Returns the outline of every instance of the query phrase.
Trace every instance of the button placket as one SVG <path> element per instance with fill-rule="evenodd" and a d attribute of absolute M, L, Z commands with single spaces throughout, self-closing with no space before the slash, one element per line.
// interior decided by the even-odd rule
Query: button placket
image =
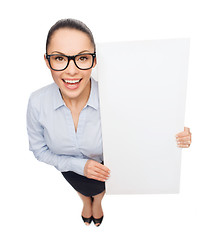
<path fill-rule="evenodd" d="M 84 127 L 85 122 L 86 118 L 86 108 L 87 107 L 83 108 L 81 112 L 80 112 L 78 124 L 76 136 L 76 141 L 78 149 L 80 150 L 81 144 L 81 142 L 80 142 L 82 139 Z"/>
<path fill-rule="evenodd" d="M 75 128 L 72 115 L 70 110 L 69 108 L 65 106 L 65 113 L 67 125 L 69 126 L 69 129 L 66 129 L 67 133 L 69 130 L 69 133 L 72 137 L 73 135 L 74 140 L 73 138 L 73 142 L 75 142 L 77 146 L 77 144 L 76 141 L 77 143 Z"/>

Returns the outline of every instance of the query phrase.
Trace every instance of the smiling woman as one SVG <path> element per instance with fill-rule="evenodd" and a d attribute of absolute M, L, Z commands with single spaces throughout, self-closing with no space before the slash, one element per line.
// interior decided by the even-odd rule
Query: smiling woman
<path fill-rule="evenodd" d="M 82 218 L 87 226 L 93 221 L 97 227 L 101 224 L 103 217 L 101 202 L 105 192 L 105 182 L 109 176 L 109 169 L 103 163 L 102 135 L 101 130 L 99 98 L 97 82 L 91 77 L 91 73 L 96 64 L 96 58 L 95 45 L 92 33 L 85 24 L 77 20 L 71 19 L 65 19 L 59 21 L 52 26 L 48 34 L 46 44 L 46 53 L 44 57 L 47 66 L 51 72 L 52 77 L 55 83 L 38 90 L 32 94 L 29 100 L 27 116 L 27 125 L 30 144 L 30 149 L 38 160 L 54 166 L 61 172 L 64 177 L 78 193 L 83 202 Z"/>

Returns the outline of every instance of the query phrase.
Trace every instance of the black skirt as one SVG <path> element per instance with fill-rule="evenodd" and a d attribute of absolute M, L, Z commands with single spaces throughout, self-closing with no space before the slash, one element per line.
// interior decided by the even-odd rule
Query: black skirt
<path fill-rule="evenodd" d="M 102 193 L 105 189 L 105 182 L 100 181 L 88 178 L 71 171 L 67 171 L 69 172 L 62 172 L 62 174 L 64 177 L 70 184 L 74 189 L 83 195 L 88 197 L 98 195 L 96 194 Z"/>

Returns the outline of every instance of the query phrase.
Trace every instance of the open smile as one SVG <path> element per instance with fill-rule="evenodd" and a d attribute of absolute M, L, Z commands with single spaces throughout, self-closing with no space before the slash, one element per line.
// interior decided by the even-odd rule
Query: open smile
<path fill-rule="evenodd" d="M 82 79 L 83 78 L 79 79 L 62 79 L 65 83 L 70 84 L 75 84 L 79 83 Z"/>
<path fill-rule="evenodd" d="M 78 88 L 80 84 L 80 83 L 82 80 L 82 78 L 77 79 L 79 78 L 77 78 L 71 79 L 67 78 L 69 79 L 62 79 L 64 83 L 65 86 L 69 89 L 73 89 L 73 90 Z"/>

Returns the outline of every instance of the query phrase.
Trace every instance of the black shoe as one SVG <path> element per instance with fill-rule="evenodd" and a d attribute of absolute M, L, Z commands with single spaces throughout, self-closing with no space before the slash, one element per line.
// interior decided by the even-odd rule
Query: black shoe
<path fill-rule="evenodd" d="M 97 226 L 97 227 L 101 225 L 103 219 L 103 215 L 101 218 L 97 219 L 92 216 L 93 220 L 93 221 L 95 225 L 96 226 Z M 96 224 L 98 224 L 99 222 L 99 225 L 97 225 Z"/>
<path fill-rule="evenodd" d="M 82 216 L 81 216 L 84 222 L 85 224 L 85 222 L 90 224 L 92 222 L 93 218 L 93 216 L 89 217 L 91 218 L 86 218 Z"/>

